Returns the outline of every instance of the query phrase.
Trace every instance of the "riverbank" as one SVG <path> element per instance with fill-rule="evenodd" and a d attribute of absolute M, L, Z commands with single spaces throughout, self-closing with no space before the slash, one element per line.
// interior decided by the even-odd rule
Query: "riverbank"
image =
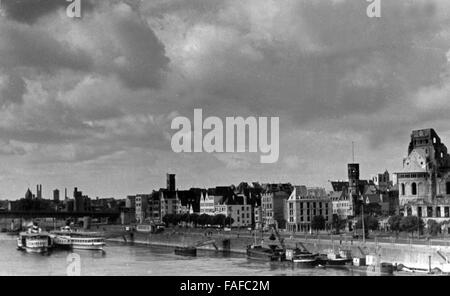
<path fill-rule="evenodd" d="M 336 252 L 340 249 L 351 251 L 352 256 L 357 257 L 364 257 L 369 254 L 378 256 L 382 262 L 387 262 L 395 264 L 402 264 L 410 268 L 429 269 L 438 268 L 441 270 L 448 270 L 449 266 L 442 256 L 450 257 L 450 246 L 441 246 L 391 243 L 381 242 L 365 242 L 349 240 L 342 240 L 305 237 L 284 237 L 286 246 L 292 248 L 302 245 L 311 252 L 318 253 L 324 253 L 333 248 Z M 109 235 L 106 239 L 110 241 L 158 246 L 177 247 L 195 245 L 214 240 L 215 245 L 210 244 L 198 247 L 199 249 L 233 253 L 245 254 L 247 245 L 252 244 L 254 240 L 250 233 L 230 233 L 215 230 L 209 231 L 194 229 L 180 229 L 168 229 L 161 233 L 126 232 L 118 229 L 114 231 L 108 230 Z M 263 243 L 268 245 L 270 233 L 266 233 L 263 237 Z"/>

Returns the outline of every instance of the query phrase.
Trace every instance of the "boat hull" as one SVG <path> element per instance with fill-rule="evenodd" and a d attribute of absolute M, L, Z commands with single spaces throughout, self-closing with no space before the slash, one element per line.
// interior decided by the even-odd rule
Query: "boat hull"
<path fill-rule="evenodd" d="M 43 253 L 48 252 L 48 247 L 36 247 L 38 248 L 30 247 L 25 247 L 24 250 L 28 253 Z"/>
<path fill-rule="evenodd" d="M 192 248 L 186 247 L 187 248 L 181 247 L 176 247 L 174 251 L 174 252 L 176 255 L 187 256 L 196 256 L 197 254 L 197 250 L 196 248 Z"/>
<path fill-rule="evenodd" d="M 295 266 L 296 267 L 305 268 L 309 268 L 314 267 L 318 265 L 318 260 L 314 259 L 293 259 L 292 263 L 293 262 Z"/>
<path fill-rule="evenodd" d="M 91 250 L 103 250 L 103 249 L 105 245 L 104 243 L 102 244 L 74 244 L 72 245 L 72 249 L 76 249 Z"/>
<path fill-rule="evenodd" d="M 247 248 L 247 257 L 250 259 L 258 260 L 271 261 L 283 261 L 283 259 L 282 255 L 276 252 L 274 252 L 270 249 L 266 248 L 257 248 L 251 249 L 253 248 Z"/>

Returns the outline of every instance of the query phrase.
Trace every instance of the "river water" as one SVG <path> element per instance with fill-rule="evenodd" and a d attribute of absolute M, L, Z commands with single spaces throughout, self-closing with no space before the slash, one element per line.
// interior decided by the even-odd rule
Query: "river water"
<path fill-rule="evenodd" d="M 130 245 L 112 242 L 107 242 L 104 251 L 74 250 L 81 258 L 81 276 L 97 276 L 120 275 L 133 276 L 203 276 L 207 275 L 214 276 L 251 276 L 255 275 L 262 276 L 266 275 L 313 276 L 326 275 L 330 276 L 361 275 L 350 271 L 343 270 L 314 268 L 310 269 L 295 268 L 277 263 L 261 262 L 247 259 L 245 255 L 234 254 L 228 255 L 211 251 L 198 250 L 197 257 L 186 257 L 175 255 L 173 248 L 155 247 L 140 245 Z M 30 254 L 16 249 L 16 237 L 0 233 L 0 275 L 39 276 L 66 275 L 68 264 L 66 260 L 71 251 L 55 250 L 47 254 Z"/>

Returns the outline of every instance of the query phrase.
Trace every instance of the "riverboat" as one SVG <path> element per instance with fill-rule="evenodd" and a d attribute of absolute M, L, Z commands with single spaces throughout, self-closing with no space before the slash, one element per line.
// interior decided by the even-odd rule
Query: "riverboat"
<path fill-rule="evenodd" d="M 36 225 L 31 226 L 26 232 L 20 232 L 17 241 L 17 246 L 18 250 L 23 250 L 30 253 L 43 253 L 48 251 L 52 244 L 52 242 L 49 233 L 43 231 Z"/>
<path fill-rule="evenodd" d="M 100 233 L 96 232 L 76 231 L 72 230 L 69 226 L 65 226 L 59 231 L 52 231 L 51 234 L 55 247 L 64 248 L 78 249 L 95 250 L 102 250 L 105 245 L 105 241 L 104 236 Z"/>

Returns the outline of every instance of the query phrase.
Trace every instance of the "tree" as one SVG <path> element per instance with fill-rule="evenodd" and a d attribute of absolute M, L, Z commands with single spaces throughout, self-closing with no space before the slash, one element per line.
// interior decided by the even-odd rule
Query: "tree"
<path fill-rule="evenodd" d="M 206 214 L 201 214 L 198 218 L 198 219 L 197 223 L 202 226 L 204 226 L 208 224 L 209 224 L 210 218 L 210 216 Z"/>
<path fill-rule="evenodd" d="M 377 203 L 372 203 L 364 205 L 364 213 L 370 215 L 381 215 L 382 213 L 381 209 L 381 205 Z"/>
<path fill-rule="evenodd" d="M 196 227 L 198 223 L 199 215 L 195 213 L 191 214 L 190 213 L 189 219 L 194 225 L 194 227 Z"/>
<path fill-rule="evenodd" d="M 367 224 L 368 229 L 373 230 L 378 230 L 379 228 L 379 221 L 376 217 L 372 216 L 368 216 L 367 219 Z"/>
<path fill-rule="evenodd" d="M 400 223 L 400 227 L 402 231 L 410 232 L 412 236 L 414 231 L 420 231 L 423 227 L 424 223 L 423 220 L 415 216 L 407 216 L 403 217 Z"/>
<path fill-rule="evenodd" d="M 228 216 L 227 218 L 226 216 L 225 223 L 227 226 L 228 224 L 230 228 L 234 222 L 234 219 L 232 217 Z"/>
<path fill-rule="evenodd" d="M 366 235 L 368 234 L 368 230 L 377 230 L 379 227 L 379 222 L 377 218 L 373 216 L 364 215 L 364 231 Z M 363 219 L 359 218 L 356 224 L 356 228 L 358 229 L 362 229 L 362 220 Z"/>
<path fill-rule="evenodd" d="M 211 224 L 214 225 L 223 226 L 225 224 L 226 216 L 222 214 L 218 214 L 213 217 L 212 222 Z"/>
<path fill-rule="evenodd" d="M 165 214 L 167 215 L 163 216 L 162 221 L 167 225 L 165 226 L 169 226 L 169 224 L 174 224 L 174 214 Z"/>
<path fill-rule="evenodd" d="M 183 220 L 183 215 L 181 214 L 175 214 L 174 217 L 174 221 L 177 226 L 180 222 L 184 221 Z"/>
<path fill-rule="evenodd" d="M 332 219 L 332 226 L 336 233 L 339 234 L 339 233 L 342 228 L 345 228 L 346 222 L 345 220 L 340 218 L 339 215 L 335 214 L 333 214 Z"/>
<path fill-rule="evenodd" d="M 391 216 L 388 220 L 388 223 L 391 231 L 395 231 L 397 235 L 397 237 L 400 230 L 401 232 L 401 228 L 400 224 L 403 217 L 399 215 L 393 215 L 395 216 Z"/>
<path fill-rule="evenodd" d="M 325 218 L 323 216 L 319 215 L 320 216 L 314 216 L 312 219 L 311 224 L 311 228 L 316 231 L 317 234 L 319 232 L 317 231 L 324 229 L 325 227 Z"/>
<path fill-rule="evenodd" d="M 431 219 L 427 221 L 427 225 L 428 233 L 433 236 L 435 236 L 439 233 L 441 232 L 441 225 L 436 221 Z"/>
<path fill-rule="evenodd" d="M 190 217 L 189 213 L 185 213 L 181 215 L 180 216 L 180 221 L 183 222 L 189 222 L 190 218 Z"/>

